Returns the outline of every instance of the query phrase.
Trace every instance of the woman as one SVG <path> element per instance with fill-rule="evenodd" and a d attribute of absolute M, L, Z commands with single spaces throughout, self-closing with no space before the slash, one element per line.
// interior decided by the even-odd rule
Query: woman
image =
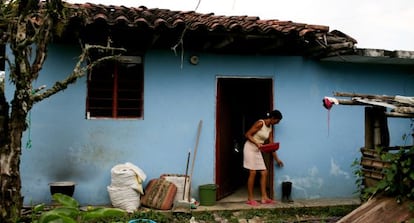
<path fill-rule="evenodd" d="M 256 172 L 259 171 L 261 175 L 260 181 L 261 199 L 261 204 L 273 204 L 276 202 L 269 198 L 266 191 L 266 184 L 268 171 L 267 171 L 263 157 L 259 147 L 266 143 L 273 143 L 273 125 L 278 124 L 282 118 L 281 111 L 275 110 L 266 114 L 266 119 L 261 119 L 255 122 L 251 128 L 245 133 L 246 140 L 243 151 L 244 158 L 243 163 L 244 168 L 249 169 L 249 175 L 247 183 L 248 193 L 248 201 L 245 203 L 249 204 L 247 205 L 256 206 L 260 204 L 254 200 L 254 196 L 253 194 Z M 272 152 L 272 156 L 279 166 L 282 167 L 283 163 L 277 156 L 276 152 Z"/>

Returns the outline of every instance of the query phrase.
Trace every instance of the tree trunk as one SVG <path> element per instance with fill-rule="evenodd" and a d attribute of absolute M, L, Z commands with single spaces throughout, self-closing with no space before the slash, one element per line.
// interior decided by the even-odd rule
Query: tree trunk
<path fill-rule="evenodd" d="M 64 20 L 69 17 L 63 16 L 62 3 L 60 0 L 55 0 L 47 1 L 42 10 L 38 11 L 39 1 L 35 0 L 28 1 L 15 1 L 19 3 L 19 11 L 15 14 L 11 13 L 11 17 L 6 19 L 10 19 L 11 22 L 7 25 L 8 35 L 0 35 L 0 43 L 7 42 L 14 57 L 14 63 L 6 57 L 0 58 L 0 63 L 4 62 L 4 58 L 8 62 L 10 71 L 9 76 L 10 81 L 15 87 L 13 99 L 10 105 L 5 96 L 5 89 L 4 85 L 5 79 L 4 75 L 0 75 L 0 196 L 0 223 L 14 223 L 19 222 L 23 203 L 23 199 L 21 194 L 20 162 L 22 153 L 21 144 L 22 135 L 27 127 L 26 119 L 28 113 L 34 104 L 59 92 L 67 88 L 71 84 L 75 83 L 77 79 L 85 75 L 86 71 L 102 61 L 117 57 L 113 55 L 97 59 L 84 68 L 83 64 L 87 58 L 88 49 L 94 48 L 90 46 L 85 47 L 72 73 L 67 78 L 62 81 L 57 81 L 52 87 L 41 92 L 41 89 L 33 89 L 32 83 L 37 80 L 40 71 L 45 61 L 47 54 L 47 46 L 58 21 L 65 23 Z M 93 47 L 114 51 L 120 53 L 125 51 L 124 49 L 98 46 Z M 4 15 L 0 14 L 0 20 L 4 19 Z M 0 45 L 0 50 L 4 50 L 4 45 Z M 0 6 L 8 3 L 1 2 Z M 0 68 L 4 70 L 4 64 Z M 10 4 L 15 2 L 10 0 Z"/>
<path fill-rule="evenodd" d="M 1 208 L 0 213 L 1 211 L 0 221 L 6 223 L 11 223 L 18 222 L 20 216 L 20 212 L 23 202 L 20 191 L 21 187 L 20 172 L 19 168 L 20 160 L 20 148 L 14 150 L 12 144 L 1 145 L 0 159 L 2 163 L 1 178 L 1 194 L 0 204 Z"/>
<path fill-rule="evenodd" d="M 19 115 L 12 114 L 11 122 L 8 122 L 8 109 L 1 109 L 1 119 L 3 119 L 2 130 L 0 136 L 0 159 L 1 167 L 0 176 L 1 180 L 0 203 L 0 222 L 5 223 L 14 223 L 19 221 L 21 209 L 23 204 L 23 199 L 21 195 L 20 163 L 21 149 L 21 142 L 22 134 L 26 128 L 25 121 L 26 113 L 21 111 Z M 1 108 L 8 108 L 7 104 L 2 99 Z"/>
<path fill-rule="evenodd" d="M 34 103 L 30 100 L 31 82 L 26 79 L 23 79 L 24 81 L 17 82 L 14 98 L 11 104 L 12 106 L 11 112 L 9 117 L 9 105 L 5 96 L 5 90 L 4 81 L 0 83 L 0 122 L 2 130 L 0 132 L 0 183 L 0 222 L 5 223 L 12 223 L 19 222 L 21 209 L 23 204 L 23 199 L 21 195 L 20 161 L 21 157 L 21 141 L 23 132 L 27 129 L 26 119 L 27 115 Z M 17 75 L 24 77 L 28 75 L 19 71 L 25 70 L 25 63 L 18 59 L 20 55 L 16 55 L 16 61 L 22 63 L 15 63 L 18 64 L 22 64 L 21 69 L 17 69 Z"/>

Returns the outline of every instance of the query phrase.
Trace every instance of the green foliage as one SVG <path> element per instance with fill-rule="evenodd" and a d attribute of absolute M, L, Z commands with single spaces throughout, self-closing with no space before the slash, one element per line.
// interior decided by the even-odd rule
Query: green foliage
<path fill-rule="evenodd" d="M 384 175 L 384 178 L 378 182 L 374 187 L 363 188 L 362 181 L 361 181 L 363 174 L 359 169 L 354 171 L 357 177 L 357 184 L 360 189 L 361 193 L 361 197 L 365 200 L 370 197 L 375 195 L 381 193 L 385 195 L 395 197 L 398 204 L 404 200 L 414 200 L 414 168 L 412 168 L 414 161 L 414 146 L 407 148 L 401 148 L 395 152 L 380 152 L 382 161 L 390 163 L 389 167 L 384 167 L 382 171 Z M 355 165 L 355 161 L 353 165 Z"/>
<path fill-rule="evenodd" d="M 365 188 L 364 181 L 364 174 L 361 168 L 360 164 L 361 160 L 357 158 L 353 161 L 352 165 L 353 172 L 356 177 L 355 184 L 356 182 L 357 187 L 357 191 L 354 192 L 354 194 L 358 194 L 359 195 L 361 200 L 364 201 L 368 199 L 370 195 L 366 191 L 370 189 L 369 188 Z"/>
<path fill-rule="evenodd" d="M 66 223 L 89 222 L 97 222 L 98 220 L 124 217 L 127 214 L 124 210 L 116 208 L 103 208 L 89 207 L 84 211 L 79 209 L 79 203 L 73 198 L 69 196 L 58 193 L 53 194 L 53 199 L 61 205 L 49 211 L 44 211 L 44 205 L 38 205 L 33 208 L 32 222 L 37 223 L 50 223 L 54 222 L 58 223 Z M 40 218 L 36 219 L 35 214 L 40 214 Z"/>
<path fill-rule="evenodd" d="M 183 214 L 185 213 L 176 214 L 168 221 L 155 221 L 158 223 L 176 223 L 189 222 L 192 217 L 198 222 L 203 222 L 207 223 L 212 222 L 220 222 L 216 218 L 222 219 L 221 222 L 236 223 L 240 222 L 240 219 L 245 219 L 249 222 L 257 218 L 261 219 L 260 222 L 298 222 L 298 219 L 320 219 L 322 223 L 324 219 L 329 219 L 343 217 L 355 209 L 358 205 L 349 205 L 345 206 L 318 207 L 302 208 L 297 208 L 263 209 L 253 209 L 234 211 L 227 210 L 221 211 L 209 211 L 193 212 L 190 214 Z M 310 222 L 305 220 L 302 222 Z"/>
<path fill-rule="evenodd" d="M 158 223 L 168 223 L 173 222 L 172 217 L 167 215 L 160 212 L 156 212 L 156 211 L 151 210 L 149 211 L 135 212 L 130 216 L 128 216 L 130 220 L 131 219 L 150 219 Z M 187 218 L 188 216 L 182 216 L 181 219 L 188 219 Z M 187 221 L 183 220 L 182 222 L 186 222 Z M 179 215 L 178 217 L 180 217 Z"/>
<path fill-rule="evenodd" d="M 37 223 L 44 222 L 61 222 L 65 223 L 76 222 L 84 223 L 88 222 L 93 223 L 125 223 L 133 219 L 149 219 L 159 223 L 175 223 L 190 222 L 191 217 L 198 222 L 218 222 L 216 218 L 219 218 L 228 223 L 238 223 L 241 218 L 246 220 L 258 218 L 265 220 L 267 222 L 294 222 L 299 219 L 328 219 L 334 217 L 342 217 L 349 213 L 357 207 L 357 205 L 324 207 L 300 208 L 263 209 L 254 209 L 235 211 L 228 210 L 218 211 L 200 211 L 188 213 L 175 213 L 160 211 L 146 209 L 129 214 L 113 215 L 99 213 L 98 216 L 93 216 L 97 213 L 93 211 L 103 209 L 89 207 L 87 211 L 79 211 L 72 199 L 68 199 L 67 207 L 65 206 L 44 212 L 45 205 L 40 205 L 33 207 L 43 220 L 32 218 L 31 222 Z M 87 215 L 92 217 L 84 217 Z"/>
<path fill-rule="evenodd" d="M 381 159 L 387 161 L 391 163 L 390 167 L 384 169 L 385 178 L 377 185 L 377 190 L 382 191 L 386 194 L 391 196 L 395 196 L 398 202 L 400 202 L 406 198 L 413 200 L 414 198 L 414 187 L 411 185 L 414 185 L 414 168 L 412 168 L 413 161 L 414 157 L 414 147 L 410 147 L 408 150 L 401 149 L 396 153 L 386 153 L 382 154 Z"/>

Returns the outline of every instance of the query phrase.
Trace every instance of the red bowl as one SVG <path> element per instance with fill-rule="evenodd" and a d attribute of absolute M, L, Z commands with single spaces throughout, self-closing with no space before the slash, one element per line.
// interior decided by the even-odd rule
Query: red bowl
<path fill-rule="evenodd" d="M 274 142 L 276 143 L 272 143 L 263 145 L 260 147 L 259 148 L 260 151 L 268 153 L 276 151 L 279 149 L 279 142 Z"/>

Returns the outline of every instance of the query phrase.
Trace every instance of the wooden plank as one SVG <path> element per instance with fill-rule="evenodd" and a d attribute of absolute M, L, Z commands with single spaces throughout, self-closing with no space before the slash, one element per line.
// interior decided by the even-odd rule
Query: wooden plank
<path fill-rule="evenodd" d="M 410 113 L 412 114 L 406 114 L 394 112 L 386 112 L 387 117 L 405 118 L 414 118 L 414 114 Z"/>
<path fill-rule="evenodd" d="M 363 94 L 354 93 L 342 92 L 334 92 L 335 97 L 336 96 L 343 97 L 359 97 L 373 99 L 389 100 L 393 100 L 395 97 L 396 96 L 381 95 Z"/>
<path fill-rule="evenodd" d="M 362 172 L 363 170 L 364 177 L 371 178 L 378 180 L 382 180 L 384 178 L 384 174 L 380 171 L 377 170 L 367 169 L 362 168 Z"/>
<path fill-rule="evenodd" d="M 363 147 L 363 148 L 360 149 L 361 152 L 364 157 L 379 158 L 380 158 L 380 154 L 378 153 L 379 152 L 373 149 L 367 149 Z"/>
<path fill-rule="evenodd" d="M 361 165 L 367 167 L 371 167 L 379 169 L 383 169 L 385 167 L 389 167 L 391 163 L 383 161 L 380 159 L 376 158 L 362 157 L 361 161 Z"/>
<path fill-rule="evenodd" d="M 410 202 L 404 202 L 400 204 L 396 202 L 395 198 L 391 197 L 375 197 L 369 200 L 353 211 L 338 221 L 337 223 L 378 223 L 401 222 L 409 222 L 410 219 L 414 218 L 414 212 L 410 211 Z"/>

